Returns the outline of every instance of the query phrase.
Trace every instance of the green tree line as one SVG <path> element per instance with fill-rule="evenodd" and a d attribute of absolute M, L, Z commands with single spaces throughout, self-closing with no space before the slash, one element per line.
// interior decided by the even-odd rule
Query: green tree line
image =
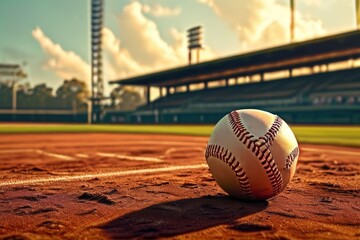
<path fill-rule="evenodd" d="M 51 87 L 47 86 L 45 83 L 39 84 L 31 88 L 29 83 L 21 84 L 15 86 L 16 92 L 16 109 L 27 110 L 64 110 L 83 111 L 87 110 L 87 106 L 90 95 L 88 88 L 84 82 L 74 78 L 70 80 L 64 80 L 63 84 L 54 91 Z M 142 90 L 127 86 L 118 86 L 113 89 L 110 94 L 110 103 L 104 107 L 112 109 L 123 110 L 134 110 L 140 105 L 145 104 L 145 97 Z M 0 109 L 13 109 L 13 102 L 14 82 L 9 81 L 5 82 L 0 82 Z"/>
<path fill-rule="evenodd" d="M 43 83 L 30 88 L 29 83 L 15 86 L 16 92 L 16 108 L 19 109 L 48 110 L 72 110 L 81 111 L 87 109 L 87 98 L 89 97 L 89 93 L 85 83 L 77 79 L 73 79 L 69 80 L 64 80 L 63 84 L 54 92 L 52 88 Z M 0 109 L 13 109 L 13 102 L 14 82 L 0 82 Z"/>

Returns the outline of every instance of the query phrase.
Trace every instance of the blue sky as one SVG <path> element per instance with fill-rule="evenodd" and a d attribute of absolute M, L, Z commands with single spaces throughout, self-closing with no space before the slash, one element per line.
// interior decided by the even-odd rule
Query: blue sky
<path fill-rule="evenodd" d="M 187 60 L 186 37 L 186 29 L 201 24 L 204 28 L 204 48 L 201 59 L 207 60 L 289 43 L 289 0 L 283 0 L 183 0 L 179 1 L 165 0 L 105 0 L 104 48 L 105 64 L 105 80 L 117 79 L 179 66 L 185 65 Z M 89 83 L 90 29 L 90 0 L 0 0 L 0 63 L 26 63 L 25 69 L 30 76 L 21 82 L 30 82 L 32 86 L 44 82 L 56 89 L 62 82 L 64 78 L 76 77 Z M 355 29 L 355 0 L 296 0 L 296 41 L 347 31 Z"/>

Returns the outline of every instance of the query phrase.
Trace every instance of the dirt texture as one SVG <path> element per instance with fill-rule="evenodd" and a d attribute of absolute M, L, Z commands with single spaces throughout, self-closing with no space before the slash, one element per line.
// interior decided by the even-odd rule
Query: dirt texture
<path fill-rule="evenodd" d="M 204 153 L 208 137 L 199 137 L 163 135 L 116 134 L 18 134 L 14 135 L 0 135 L 0 239 L 142 239 L 146 238 L 201 239 L 360 239 L 360 148 L 354 148 L 301 144 L 300 149 L 300 156 L 295 176 L 283 192 L 271 200 L 259 202 L 243 202 L 228 196 L 217 184 L 212 177 L 206 164 Z"/>

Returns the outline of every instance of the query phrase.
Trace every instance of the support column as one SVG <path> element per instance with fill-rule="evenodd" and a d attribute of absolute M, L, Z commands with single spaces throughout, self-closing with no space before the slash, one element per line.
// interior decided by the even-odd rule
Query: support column
<path fill-rule="evenodd" d="M 310 69 L 310 73 L 313 74 L 314 72 L 314 67 L 313 66 L 309 67 Z"/>
<path fill-rule="evenodd" d="M 191 65 L 192 57 L 192 53 L 191 49 L 189 49 L 188 56 L 188 64 Z"/>
<path fill-rule="evenodd" d="M 162 98 L 163 96 L 163 87 L 159 87 L 159 97 Z"/>
<path fill-rule="evenodd" d="M 147 91 L 147 100 L 146 101 L 148 105 L 150 102 L 150 86 L 147 86 L 146 93 Z"/>
<path fill-rule="evenodd" d="M 169 96 L 170 92 L 170 87 L 167 86 L 166 89 L 166 96 Z"/>
<path fill-rule="evenodd" d="M 313 65 L 312 68 L 312 73 L 315 73 L 316 69 L 315 71 L 316 68 L 316 65 Z"/>

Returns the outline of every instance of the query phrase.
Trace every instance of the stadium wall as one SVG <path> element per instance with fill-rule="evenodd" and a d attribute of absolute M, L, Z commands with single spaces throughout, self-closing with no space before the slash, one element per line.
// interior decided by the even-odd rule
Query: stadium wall
<path fill-rule="evenodd" d="M 14 112 L 7 110 L 0 110 L 0 122 L 47 122 L 70 123 L 86 123 L 88 118 L 87 112 L 75 112 L 69 113 L 69 111 L 45 111 L 47 110 L 39 111 L 30 111 L 32 110 L 24 111 L 19 110 Z"/>
<path fill-rule="evenodd" d="M 103 123 L 127 123 L 150 124 L 213 124 L 217 123 L 220 119 L 226 115 L 229 111 L 223 111 L 225 112 L 207 113 L 186 113 L 182 112 L 174 113 L 150 113 L 134 112 L 130 113 L 118 112 L 109 112 L 104 116 Z M 290 124 L 316 124 L 339 125 L 360 125 L 360 111 L 357 109 L 312 109 L 310 108 L 306 110 L 305 109 L 277 110 L 262 108 L 258 108 L 278 115 Z"/>
<path fill-rule="evenodd" d="M 215 124 L 230 111 L 226 111 L 213 113 L 208 112 L 200 113 L 194 113 L 176 112 L 172 113 L 152 112 L 121 112 L 111 111 L 104 114 L 102 121 L 102 123 L 121 124 L 121 123 L 142 124 Z M 271 112 L 280 116 L 287 122 L 291 124 L 317 124 L 340 125 L 360 125 L 360 109 L 295 109 L 297 108 L 278 110 L 262 108 L 257 108 Z M 86 123 L 88 118 L 87 113 L 68 114 L 26 113 L 5 113 L 7 114 L 1 113 L 0 116 L 0 122 L 48 122 L 71 123 Z"/>

